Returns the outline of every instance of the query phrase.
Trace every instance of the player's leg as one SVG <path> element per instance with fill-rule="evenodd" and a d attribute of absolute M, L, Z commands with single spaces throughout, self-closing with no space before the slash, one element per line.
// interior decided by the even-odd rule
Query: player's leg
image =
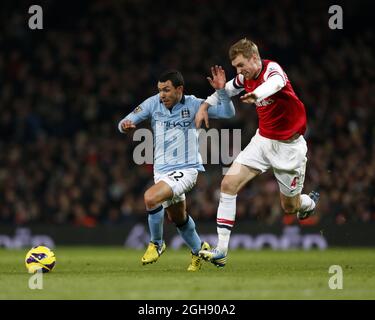
<path fill-rule="evenodd" d="M 279 185 L 280 193 L 281 206 L 286 214 L 297 214 L 298 219 L 304 219 L 313 214 L 316 205 L 319 199 L 319 193 L 312 191 L 309 195 L 305 194 L 301 194 L 303 187 L 305 176 L 306 166 L 307 160 L 306 155 L 307 149 L 305 141 L 301 136 L 294 144 L 277 143 L 275 147 L 278 151 L 278 155 L 271 160 L 278 167 L 274 169 L 274 173 Z M 282 158 L 285 154 L 286 158 Z M 293 155 L 291 159 L 289 156 Z"/>
<path fill-rule="evenodd" d="M 197 271 L 201 268 L 202 260 L 197 253 L 202 249 L 211 249 L 207 242 L 202 242 L 196 230 L 195 223 L 191 216 L 188 215 L 186 211 L 186 201 L 184 195 L 180 195 L 179 198 L 184 200 L 172 204 L 166 208 L 166 211 L 170 220 L 175 223 L 178 232 L 188 246 L 191 250 L 192 256 L 192 261 L 188 267 L 188 271 Z"/>
<path fill-rule="evenodd" d="M 287 196 L 280 192 L 280 196 L 281 206 L 283 210 L 286 214 L 297 214 L 301 207 L 301 195 L 300 193 L 294 196 Z"/>
<path fill-rule="evenodd" d="M 280 193 L 280 197 L 281 203 L 282 208 L 286 214 L 297 214 L 298 219 L 303 220 L 315 213 L 315 208 L 319 200 L 320 196 L 318 192 L 313 191 L 308 194 L 310 195 L 304 194 L 298 194 L 294 196 L 290 197 Z"/>
<path fill-rule="evenodd" d="M 217 248 L 223 252 L 227 252 L 229 243 L 230 233 L 235 221 L 236 209 L 236 202 L 237 194 L 248 182 L 262 172 L 237 162 L 234 162 L 223 179 L 221 185 L 220 201 L 217 213 L 217 223 L 218 241 Z"/>
<path fill-rule="evenodd" d="M 209 250 L 201 250 L 199 255 L 203 258 L 211 262 L 218 267 L 224 267 L 226 263 L 228 249 L 231 231 L 234 224 L 236 212 L 236 200 L 237 194 L 243 187 L 247 183 L 259 174 L 261 173 L 261 171 L 236 162 L 234 162 L 223 179 L 221 185 L 220 201 L 217 213 L 217 224 L 218 242 L 216 248 Z"/>
<path fill-rule="evenodd" d="M 144 200 L 146 208 L 148 215 L 148 223 L 151 237 L 150 242 L 146 251 L 142 258 L 142 263 L 145 264 L 152 263 L 158 260 L 159 256 L 165 251 L 166 246 L 163 240 L 164 209 L 162 203 L 169 198 L 173 197 L 173 192 L 171 188 L 168 184 L 163 181 L 159 181 L 154 185 L 147 190 L 144 195 Z"/>
<path fill-rule="evenodd" d="M 164 181 L 158 181 L 157 183 L 152 186 L 145 192 L 144 196 L 144 200 L 146 207 L 147 210 L 152 210 L 158 207 L 165 201 L 173 197 L 173 191 L 171 187 Z"/>
<path fill-rule="evenodd" d="M 270 168 L 270 164 L 268 160 L 264 155 L 265 153 L 263 149 L 267 146 L 268 140 L 260 136 L 258 130 L 246 148 L 239 154 L 222 180 L 221 187 L 220 201 L 217 213 L 217 224 L 218 240 L 217 247 L 209 251 L 201 251 L 200 253 L 203 258 L 208 260 L 219 267 L 225 266 L 231 231 L 234 225 L 236 210 L 236 200 L 237 194 L 243 187 L 247 183 L 255 177 Z"/>
<path fill-rule="evenodd" d="M 320 194 L 316 191 L 312 191 L 308 194 L 310 195 L 304 194 L 301 195 L 300 200 L 301 203 L 299 212 L 297 213 L 297 217 L 299 220 L 303 220 L 315 214 L 315 210 L 318 202 L 320 198 Z"/>

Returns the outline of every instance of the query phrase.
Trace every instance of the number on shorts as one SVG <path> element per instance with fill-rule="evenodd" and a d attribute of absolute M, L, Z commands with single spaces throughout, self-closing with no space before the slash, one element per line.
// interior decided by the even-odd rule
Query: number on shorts
<path fill-rule="evenodd" d="M 174 171 L 169 174 L 167 175 L 169 176 L 173 176 L 173 178 L 177 181 L 184 176 L 183 172 L 180 171 L 179 173 L 178 171 L 176 175 L 176 171 Z"/>

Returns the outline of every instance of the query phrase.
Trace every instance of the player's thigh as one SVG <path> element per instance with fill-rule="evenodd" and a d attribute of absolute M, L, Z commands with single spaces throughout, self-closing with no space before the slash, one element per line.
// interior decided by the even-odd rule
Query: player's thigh
<path fill-rule="evenodd" d="M 155 174 L 155 182 L 163 181 L 170 186 L 173 192 L 173 196 L 176 197 L 184 194 L 188 192 L 195 186 L 197 180 L 198 174 L 198 170 L 189 168 L 191 169 L 185 169 L 169 172 L 165 174 Z"/>
<path fill-rule="evenodd" d="M 152 206 L 161 203 L 170 198 L 173 197 L 173 191 L 171 187 L 165 182 L 163 181 L 159 181 L 148 189 L 145 193 L 144 198 L 146 205 Z"/>
<path fill-rule="evenodd" d="M 261 171 L 239 163 L 234 161 L 232 165 L 224 177 L 221 184 L 221 191 L 225 193 L 232 194 L 237 194 L 243 187 L 247 183 L 255 177 L 261 173 Z"/>
<path fill-rule="evenodd" d="M 165 210 L 170 220 L 174 222 L 174 223 L 178 225 L 183 224 L 186 220 L 186 200 L 175 203 L 166 208 Z"/>
<path fill-rule="evenodd" d="M 281 205 L 286 214 L 293 214 L 297 213 L 300 208 L 300 193 L 297 194 L 293 196 L 287 196 L 280 192 L 280 197 Z"/>
<path fill-rule="evenodd" d="M 282 199 L 294 198 L 296 195 L 298 199 L 298 194 L 301 194 L 303 188 L 305 177 L 306 165 L 307 159 L 308 158 L 304 157 L 297 163 L 293 169 L 287 168 L 287 170 L 283 169 L 278 169 L 274 168 L 273 172 L 276 179 L 278 183 Z"/>

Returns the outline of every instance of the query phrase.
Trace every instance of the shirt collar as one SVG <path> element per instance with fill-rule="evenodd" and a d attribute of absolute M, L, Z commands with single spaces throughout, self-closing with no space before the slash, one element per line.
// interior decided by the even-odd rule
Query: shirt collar
<path fill-rule="evenodd" d="M 185 95 L 182 95 L 182 97 L 180 101 L 181 104 L 185 104 Z"/>

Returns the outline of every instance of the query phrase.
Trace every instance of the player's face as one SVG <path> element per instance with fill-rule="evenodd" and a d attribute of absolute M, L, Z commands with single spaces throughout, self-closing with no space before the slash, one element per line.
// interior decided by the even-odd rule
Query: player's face
<path fill-rule="evenodd" d="M 181 100 L 183 90 L 183 86 L 174 87 L 171 81 L 167 80 L 166 82 L 158 82 L 158 89 L 160 97 L 163 103 L 167 108 L 171 108 Z"/>
<path fill-rule="evenodd" d="M 242 74 L 245 78 L 246 79 L 250 79 L 255 78 L 255 77 L 258 73 L 261 66 L 258 56 L 254 54 L 249 58 L 244 57 L 241 53 L 240 55 L 236 56 L 232 61 L 232 66 L 236 68 L 237 74 Z"/>

